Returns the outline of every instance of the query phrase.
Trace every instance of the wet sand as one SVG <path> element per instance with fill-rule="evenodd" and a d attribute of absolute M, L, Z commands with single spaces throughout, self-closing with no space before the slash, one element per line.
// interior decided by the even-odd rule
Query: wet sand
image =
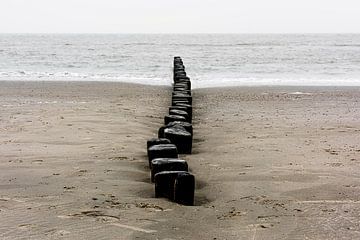
<path fill-rule="evenodd" d="M 114 83 L 92 83 L 0 82 L 0 104 L 1 108 L 0 139 L 0 239 L 340 239 L 360 239 L 360 186 L 359 182 L 360 162 L 360 88 L 273 87 L 249 88 L 219 88 L 194 90 L 194 154 L 184 156 L 197 179 L 196 206 L 187 208 L 162 199 L 155 199 L 153 187 L 149 180 L 145 145 L 146 140 L 156 135 L 170 104 L 170 88 Z"/>

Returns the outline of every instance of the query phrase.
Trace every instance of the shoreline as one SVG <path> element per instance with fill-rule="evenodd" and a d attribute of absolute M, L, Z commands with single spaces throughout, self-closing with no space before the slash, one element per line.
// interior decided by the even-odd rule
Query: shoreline
<path fill-rule="evenodd" d="M 101 82 L 56 82 L 31 82 L 21 83 L 0 81 L 0 97 L 2 114 L 0 124 L 0 238 L 7 239 L 30 237 L 34 239 L 72 238 L 87 239 L 111 238 L 130 239 L 252 239 L 303 239 L 307 237 L 316 239 L 359 238 L 360 225 L 357 220 L 360 213 L 360 202 L 358 176 L 360 169 L 360 101 L 360 87 L 332 87 L 324 89 L 320 87 L 238 87 L 194 89 L 194 143 L 193 154 L 184 156 L 197 178 L 195 207 L 180 206 L 164 199 L 154 199 L 153 186 L 150 182 L 146 153 L 146 140 L 156 136 L 156 130 L 161 126 L 170 101 L 169 95 L 172 88 L 125 83 Z"/>
<path fill-rule="evenodd" d="M 194 90 L 221 89 L 244 88 L 249 89 L 270 88 L 268 89 L 285 88 L 315 88 L 334 89 L 338 88 L 341 89 L 356 88 L 360 88 L 360 85 L 298 85 L 294 84 L 294 85 L 289 84 L 279 85 L 273 84 L 265 85 L 267 84 L 249 85 L 234 85 L 218 86 L 214 86 L 196 87 L 196 81 L 194 81 L 195 85 Z M 61 84 L 66 83 L 79 84 L 83 83 L 84 84 L 114 84 L 135 85 L 147 87 L 157 87 L 161 88 L 166 87 L 171 87 L 173 82 L 169 79 L 169 84 L 154 84 L 140 83 L 134 82 L 118 81 L 88 80 L 0 80 L 0 83 L 37 83 L 52 84 L 50 83 Z"/>

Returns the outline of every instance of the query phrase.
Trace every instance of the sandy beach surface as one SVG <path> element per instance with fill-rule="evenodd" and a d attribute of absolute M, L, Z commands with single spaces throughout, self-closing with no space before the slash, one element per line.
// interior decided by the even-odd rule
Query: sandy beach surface
<path fill-rule="evenodd" d="M 360 239 L 360 88 L 310 87 L 244 87 L 201 89 L 194 90 L 194 143 L 193 154 L 184 156 L 197 180 L 196 206 L 186 207 L 161 199 L 154 199 L 154 186 L 150 183 L 146 152 L 146 140 L 156 135 L 170 104 L 171 88 L 117 83 L 82 82 L 0 82 L 0 239 L 187 239 Z"/>

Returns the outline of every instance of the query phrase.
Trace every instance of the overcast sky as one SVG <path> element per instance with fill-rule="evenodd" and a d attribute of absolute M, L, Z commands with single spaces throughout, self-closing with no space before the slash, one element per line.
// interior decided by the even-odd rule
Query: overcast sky
<path fill-rule="evenodd" d="M 360 0 L 0 0 L 0 32 L 54 33 L 360 33 Z"/>

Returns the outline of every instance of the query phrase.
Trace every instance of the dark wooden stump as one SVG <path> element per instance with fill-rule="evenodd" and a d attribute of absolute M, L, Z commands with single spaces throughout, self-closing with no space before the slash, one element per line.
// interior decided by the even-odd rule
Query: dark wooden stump
<path fill-rule="evenodd" d="M 189 205 L 194 205 L 195 178 L 193 175 L 185 171 L 164 171 L 156 174 L 154 178 L 155 180 L 155 197 L 165 197 L 180 204 Z"/>
<path fill-rule="evenodd" d="M 171 143 L 169 139 L 161 138 L 153 138 L 147 141 L 147 149 L 152 146 L 154 145 L 163 144 L 169 144 Z"/>
<path fill-rule="evenodd" d="M 147 153 L 149 156 L 149 151 L 148 151 L 151 146 L 162 144 L 171 144 L 171 141 L 169 139 L 163 138 L 153 138 L 147 141 Z"/>
<path fill-rule="evenodd" d="M 149 146 L 148 153 L 149 167 L 151 167 L 151 162 L 153 159 L 160 158 L 178 158 L 178 153 L 176 145 L 172 144 L 157 144 L 159 145 L 154 145 L 150 147 Z"/>
<path fill-rule="evenodd" d="M 191 106 L 190 108 L 186 106 L 170 106 L 169 109 L 169 113 L 172 110 L 180 110 L 184 111 L 188 114 L 190 119 L 192 119 L 192 110 Z"/>
<path fill-rule="evenodd" d="M 192 134 L 191 134 L 182 127 L 176 126 L 173 127 L 164 129 L 164 137 L 170 140 L 172 143 L 176 145 L 179 154 L 191 154 L 192 150 Z"/>
<path fill-rule="evenodd" d="M 158 159 L 153 159 L 151 162 L 151 182 L 154 182 L 154 178 L 155 174 L 156 174 L 163 171 L 188 171 L 188 165 L 186 161 L 185 160 L 170 158 L 156 158 Z"/>
<path fill-rule="evenodd" d="M 169 122 L 178 121 L 186 121 L 186 118 L 182 116 L 178 115 L 168 115 L 164 117 L 164 122 L 166 126 Z"/>
<path fill-rule="evenodd" d="M 172 98 L 172 102 L 181 100 L 186 101 L 190 104 L 192 104 L 192 96 L 185 94 L 175 94 L 177 95 L 173 95 Z"/>
<path fill-rule="evenodd" d="M 181 126 L 183 128 L 192 135 L 193 135 L 193 127 L 191 123 L 179 121 L 173 121 L 175 122 L 171 122 L 167 125 L 166 126 L 167 128 L 172 127 Z"/>
<path fill-rule="evenodd" d="M 169 114 L 172 115 L 177 115 L 185 117 L 185 118 L 187 122 L 191 122 L 192 120 L 187 112 L 182 110 L 174 109 L 173 110 L 169 110 Z"/>

